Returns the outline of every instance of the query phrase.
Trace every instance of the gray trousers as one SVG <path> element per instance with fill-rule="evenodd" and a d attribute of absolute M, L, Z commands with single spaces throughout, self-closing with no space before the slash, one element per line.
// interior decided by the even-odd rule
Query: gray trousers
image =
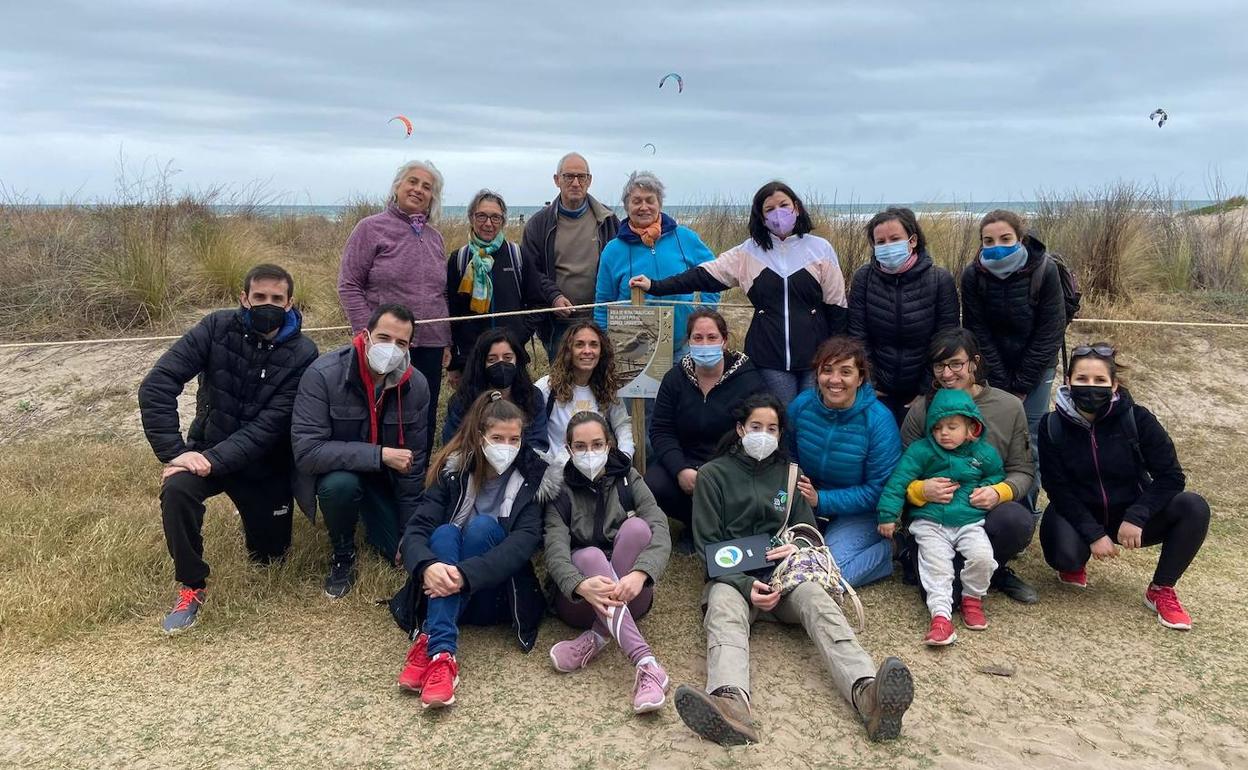
<path fill-rule="evenodd" d="M 960 554 L 966 559 L 960 575 L 964 596 L 982 599 L 988 589 L 991 578 L 997 566 L 992 547 L 982 521 L 960 527 L 943 526 L 931 520 L 915 518 L 909 525 L 909 531 L 918 548 L 918 570 L 921 583 L 927 595 L 926 601 L 931 615 L 951 619 L 952 603 L 952 587 L 955 575 L 953 565 L 955 554 Z"/>
<path fill-rule="evenodd" d="M 854 683 L 875 676 L 875 667 L 870 657 L 858 643 L 850 626 L 834 599 L 823 589 L 813 583 L 802 583 L 782 598 L 773 611 L 766 613 L 758 611 L 732 586 L 722 583 L 713 583 L 710 588 L 704 622 L 707 635 L 707 693 L 728 685 L 749 693 L 750 687 L 749 640 L 751 624 L 757 619 L 790 624 L 801 624 L 821 655 L 838 691 L 851 704 Z"/>

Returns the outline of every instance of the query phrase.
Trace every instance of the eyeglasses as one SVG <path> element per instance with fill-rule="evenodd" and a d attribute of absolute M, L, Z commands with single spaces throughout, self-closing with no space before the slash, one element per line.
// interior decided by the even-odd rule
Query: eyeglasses
<path fill-rule="evenodd" d="M 607 442 L 602 440 L 598 440 L 588 444 L 581 442 L 571 443 L 569 447 L 573 453 L 582 453 L 588 451 L 600 452 L 608 448 Z"/>
<path fill-rule="evenodd" d="M 1090 355 L 1094 353 L 1099 356 L 1106 358 L 1114 358 L 1117 352 L 1112 346 L 1100 344 L 1096 345 L 1081 345 L 1072 349 L 1070 353 L 1071 358 Z"/>
<path fill-rule="evenodd" d="M 576 182 L 584 184 L 591 178 L 591 175 L 587 173 L 561 173 L 560 176 L 563 182 L 570 184 Z"/>
<path fill-rule="evenodd" d="M 491 223 L 497 225 L 503 224 L 505 221 L 505 216 L 498 214 L 475 213 L 472 218 L 474 222 L 480 224 Z"/>
<path fill-rule="evenodd" d="M 939 375 L 946 369 L 955 374 L 963 371 L 969 360 L 963 360 L 959 361 L 939 362 L 933 364 L 932 369 L 935 375 Z"/>

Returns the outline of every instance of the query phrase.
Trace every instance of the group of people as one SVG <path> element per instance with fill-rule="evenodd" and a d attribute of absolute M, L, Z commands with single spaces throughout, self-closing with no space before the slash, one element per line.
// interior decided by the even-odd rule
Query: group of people
<path fill-rule="evenodd" d="M 380 557 L 408 574 L 389 609 L 412 641 L 397 681 L 430 708 L 453 704 L 461 675 L 456 646 L 461 625 L 508 625 L 528 653 L 548 612 L 582 632 L 548 649 L 555 671 L 577 672 L 615 643 L 635 667 L 631 705 L 638 714 L 664 707 L 671 680 L 637 624 L 650 611 L 673 548 L 703 555 L 715 544 L 756 535 L 780 536 L 786 523 L 818 526 L 845 580 L 858 587 L 887 578 L 898 563 L 907 582 L 919 583 L 932 619 L 924 641 L 936 647 L 955 641 L 954 611 L 971 631 L 987 628 L 983 599 L 994 588 L 1019 602 L 1037 602 L 1038 593 L 1008 566 L 1030 543 L 1038 519 L 1044 558 L 1065 585 L 1087 588 L 1086 563 L 1127 549 L 1161 544 L 1161 557 L 1144 599 L 1164 626 L 1192 627 L 1173 589 L 1203 543 L 1211 514 L 1205 500 L 1189 491 L 1167 431 L 1124 387 L 1118 351 L 1105 342 L 1073 348 L 1052 412 L 1047 409 L 1065 322 L 1058 268 L 1015 213 L 995 210 L 980 221 L 982 249 L 956 282 L 933 261 L 914 212 L 890 207 L 865 224 L 875 258 L 845 282 L 832 244 L 812 233 L 811 214 L 788 185 L 770 181 L 752 199 L 747 240 L 718 256 L 663 211 L 664 185 L 648 171 L 631 174 L 623 190 L 624 221 L 588 193 L 592 178 L 585 158 L 569 153 L 555 169 L 559 198 L 529 219 L 520 245 L 505 240 L 506 203 L 483 189 L 470 204 L 471 242 L 449 253 L 437 230 L 443 179 L 430 163 L 408 163 L 395 174 L 387 210 L 359 221 L 344 247 L 338 291 L 353 334 L 350 343 L 324 354 L 303 334 L 292 275 L 277 265 L 257 265 L 244 278 L 239 307 L 210 313 L 161 356 L 139 389 L 143 427 L 162 468 L 160 502 L 180 596 L 161 624 L 167 633 L 184 632 L 198 619 L 209 577 L 201 535 L 206 499 L 224 492 L 238 509 L 250 558 L 262 564 L 282 559 L 290 544 L 294 506 L 323 518 L 330 546 L 324 593 L 340 599 L 357 579 L 357 529 Z M 704 582 L 707 683 L 676 688 L 676 711 L 697 734 L 723 744 L 757 742 L 749 674 L 749 627 L 757 619 L 803 625 L 842 695 L 875 741 L 895 737 L 914 694 L 910 671 L 896 656 L 876 666 L 857 640 L 836 599 L 815 581 L 777 590 L 763 573 L 728 572 Z M 647 410 L 650 465 L 634 469 L 636 414 L 625 407 L 603 306 L 638 287 L 652 296 L 679 297 L 677 355 Z M 741 287 L 755 308 L 740 351 L 713 302 L 730 287 Z M 195 417 L 183 436 L 177 395 L 198 377 Z M 534 382 L 526 342 L 535 335 L 548 351 L 549 371 Z M 777 536 L 765 556 L 774 565 L 798 552 Z M 437 435 L 439 394 L 444 375 L 454 391 Z M 1034 501 L 1041 484 L 1050 502 L 1041 517 Z"/>

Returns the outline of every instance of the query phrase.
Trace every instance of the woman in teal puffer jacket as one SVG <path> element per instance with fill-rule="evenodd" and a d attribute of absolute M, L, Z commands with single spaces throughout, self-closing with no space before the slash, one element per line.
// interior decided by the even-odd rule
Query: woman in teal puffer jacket
<path fill-rule="evenodd" d="M 901 457 L 900 433 L 889 409 L 879 402 L 869 381 L 866 353 L 860 341 L 845 337 L 832 337 L 819 347 L 813 361 L 817 386 L 800 394 L 788 408 L 792 454 L 806 474 L 799 479 L 798 490 L 811 506 L 825 532 L 825 538 L 846 580 L 858 587 L 887 577 L 892 571 L 892 545 L 877 532 L 876 509 L 885 484 Z"/>

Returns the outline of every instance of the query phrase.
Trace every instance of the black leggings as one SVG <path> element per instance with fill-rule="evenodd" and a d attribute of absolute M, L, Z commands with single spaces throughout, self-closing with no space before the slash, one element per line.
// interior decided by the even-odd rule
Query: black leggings
<path fill-rule="evenodd" d="M 1198 553 L 1207 533 L 1210 520 L 1210 508 L 1204 498 L 1192 492 L 1182 492 L 1175 496 L 1163 510 L 1151 516 L 1144 526 L 1141 541 L 1143 546 L 1161 545 L 1161 552 L 1152 581 L 1154 585 L 1173 587 Z M 1091 555 L 1090 544 L 1084 541 L 1072 524 L 1050 505 L 1042 517 L 1040 529 L 1040 540 L 1046 562 L 1055 570 L 1066 572 L 1078 571 L 1084 567 Z M 1115 542 L 1122 515 L 1121 511 L 1111 518 L 1107 532 Z"/>
<path fill-rule="evenodd" d="M 667 516 L 682 523 L 687 528 L 691 527 L 692 505 L 692 496 L 684 493 L 677 482 L 660 463 L 654 463 L 649 466 L 644 478 L 647 487 L 655 497 L 657 503 Z"/>

